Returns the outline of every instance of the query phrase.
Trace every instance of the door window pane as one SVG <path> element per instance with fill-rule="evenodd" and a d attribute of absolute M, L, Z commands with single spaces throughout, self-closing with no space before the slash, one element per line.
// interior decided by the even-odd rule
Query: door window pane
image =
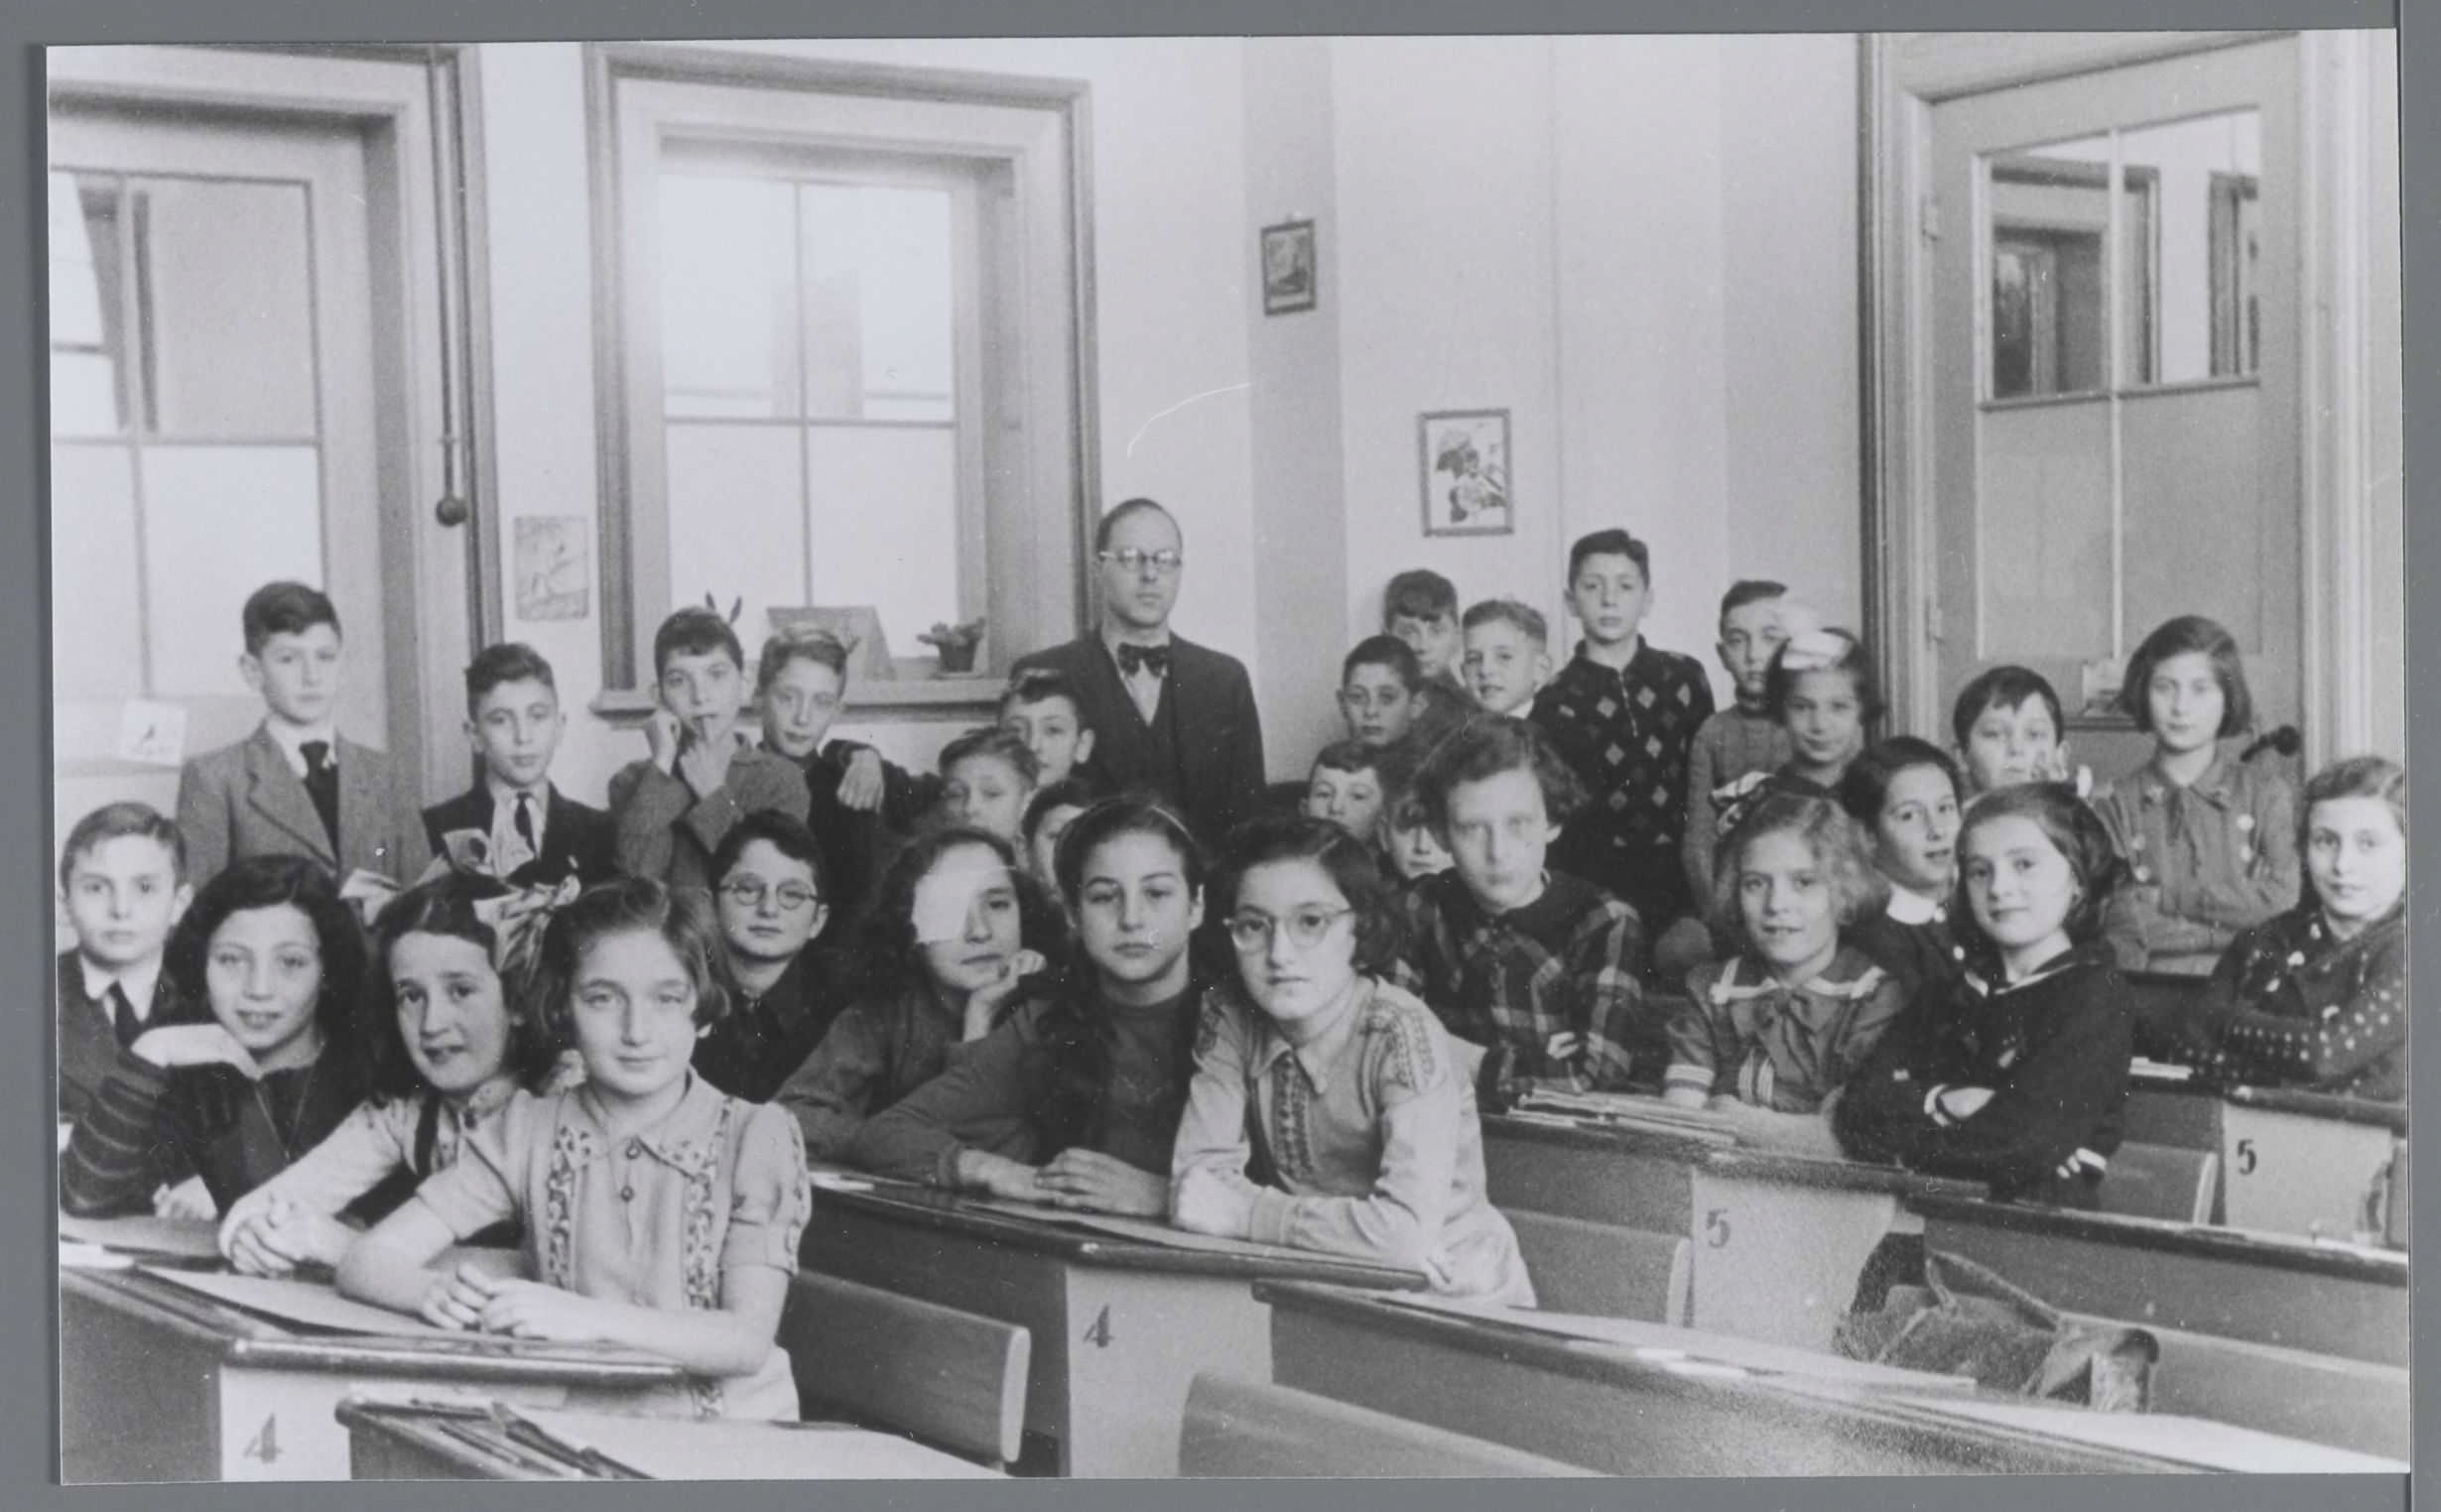
<path fill-rule="evenodd" d="M 302 184 L 164 179 L 135 181 L 129 198 L 137 263 L 137 294 L 146 342 L 142 372 L 152 430 L 167 438 L 241 441 L 310 441 L 318 434 L 310 232 L 306 189 Z"/>
<path fill-rule="evenodd" d="M 2129 189 L 2147 184 L 2155 216 L 2149 238 L 2129 237 L 2129 256 L 2140 265 L 2147 286 L 2157 292 L 2158 323 L 2148 342 L 2130 338 L 2121 381 L 2126 384 L 2177 383 L 2252 375 L 2258 362 L 2256 280 L 2261 156 L 2259 111 L 2249 108 L 2120 132 L 2120 149 Z"/>
<path fill-rule="evenodd" d="M 323 584 L 320 457 L 313 445 L 218 446 L 181 445 L 146 448 L 139 459 L 154 695 L 165 697 L 250 695 L 237 668 L 242 603 L 257 586 L 280 578 Z M 375 613 L 377 607 L 341 605 L 342 612 Z M 377 678 L 378 667 L 356 667 L 355 676 Z"/>
<path fill-rule="evenodd" d="M 49 177 L 48 213 L 51 375 L 51 434 L 55 437 L 109 436 L 125 430 L 123 362 L 125 352 L 123 268 L 120 221 L 120 186 L 113 177 L 54 171 Z"/>

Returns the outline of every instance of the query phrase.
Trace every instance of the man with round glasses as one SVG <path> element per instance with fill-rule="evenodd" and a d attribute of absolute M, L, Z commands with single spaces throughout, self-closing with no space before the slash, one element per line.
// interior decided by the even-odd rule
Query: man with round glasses
<path fill-rule="evenodd" d="M 1246 671 L 1236 659 L 1174 635 L 1169 622 L 1183 580 L 1183 536 L 1167 509 L 1149 498 L 1131 498 L 1110 509 L 1098 523 L 1094 544 L 1100 621 L 1093 633 L 1023 658 L 1012 668 L 1012 680 L 1035 667 L 1060 670 L 1078 692 L 1084 723 L 1096 733 L 1091 765 L 1112 789 L 1150 792 L 1180 809 L 1204 845 L 1215 845 L 1229 828 L 1259 813 L 1265 777 L 1260 726 Z"/>

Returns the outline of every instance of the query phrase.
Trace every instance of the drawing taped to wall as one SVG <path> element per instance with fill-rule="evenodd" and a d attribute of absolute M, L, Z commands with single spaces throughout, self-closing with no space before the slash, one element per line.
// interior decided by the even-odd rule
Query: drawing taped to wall
<path fill-rule="evenodd" d="M 1514 511 L 1511 489 L 1508 410 L 1429 412 L 1419 418 L 1420 468 L 1426 536 L 1506 535 L 1514 533 Z"/>

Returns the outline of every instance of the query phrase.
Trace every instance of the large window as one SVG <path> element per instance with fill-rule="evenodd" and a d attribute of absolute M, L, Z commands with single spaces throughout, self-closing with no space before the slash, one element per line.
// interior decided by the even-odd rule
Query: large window
<path fill-rule="evenodd" d="M 1054 86 L 1039 99 L 962 98 L 948 85 L 783 61 L 603 47 L 596 50 L 596 144 L 617 208 L 606 220 L 615 344 L 603 363 L 608 430 L 606 663 L 614 705 L 642 685 L 653 629 L 673 607 L 709 602 L 735 617 L 750 652 L 771 628 L 814 609 L 884 642 L 888 659 L 862 647 L 855 699 L 886 704 L 974 696 L 941 681 L 936 650 L 917 638 L 937 625 L 984 621 L 983 673 L 1075 630 L 1086 480 L 1079 313 L 1084 258 L 1077 231 L 1072 90 Z"/>

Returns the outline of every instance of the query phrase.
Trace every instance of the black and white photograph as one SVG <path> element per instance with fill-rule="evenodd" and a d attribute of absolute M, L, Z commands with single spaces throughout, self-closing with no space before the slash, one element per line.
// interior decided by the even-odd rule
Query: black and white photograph
<path fill-rule="evenodd" d="M 41 48 L 47 299 L 50 874 L 55 885 L 59 1476 L 64 1483 L 1876 1476 L 2167 1472 L 2406 1475 L 2409 1458 L 2407 700 L 2399 51 L 2393 30 L 125 43 Z"/>

